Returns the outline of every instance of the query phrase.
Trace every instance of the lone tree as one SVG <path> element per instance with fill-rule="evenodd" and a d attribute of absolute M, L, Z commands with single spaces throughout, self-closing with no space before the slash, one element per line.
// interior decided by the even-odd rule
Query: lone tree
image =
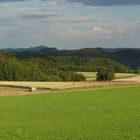
<path fill-rule="evenodd" d="M 115 74 L 114 70 L 105 68 L 97 68 L 97 72 L 96 76 L 97 76 L 96 80 L 99 81 L 110 81 L 115 79 Z"/>

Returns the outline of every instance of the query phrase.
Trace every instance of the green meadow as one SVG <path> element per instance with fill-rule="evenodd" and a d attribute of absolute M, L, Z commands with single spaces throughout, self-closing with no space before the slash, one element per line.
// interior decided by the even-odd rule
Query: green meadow
<path fill-rule="evenodd" d="M 54 92 L 47 94 L 20 96 L 0 97 L 0 140 L 139 140 L 140 138 L 140 86 L 134 86 L 132 87 L 126 87 L 108 88 L 96 89 L 65 91 Z"/>

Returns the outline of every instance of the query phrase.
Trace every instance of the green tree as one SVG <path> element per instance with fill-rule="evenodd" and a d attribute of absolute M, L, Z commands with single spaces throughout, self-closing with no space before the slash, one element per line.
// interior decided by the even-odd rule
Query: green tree
<path fill-rule="evenodd" d="M 97 76 L 96 80 L 99 81 L 110 81 L 115 79 L 115 75 L 114 70 L 105 68 L 97 68 Z"/>

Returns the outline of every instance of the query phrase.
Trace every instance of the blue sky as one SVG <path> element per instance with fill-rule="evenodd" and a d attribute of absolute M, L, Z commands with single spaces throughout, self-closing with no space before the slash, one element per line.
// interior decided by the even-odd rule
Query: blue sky
<path fill-rule="evenodd" d="M 15 48 L 25 47 L 29 47 L 41 45 L 45 45 L 51 47 L 55 47 L 61 49 L 73 49 L 89 47 L 118 48 L 116 47 L 131 48 L 140 48 L 140 15 L 139 17 L 140 9 L 140 0 L 102 0 L 0 0 L 0 48 L 6 48 L 10 47 Z"/>

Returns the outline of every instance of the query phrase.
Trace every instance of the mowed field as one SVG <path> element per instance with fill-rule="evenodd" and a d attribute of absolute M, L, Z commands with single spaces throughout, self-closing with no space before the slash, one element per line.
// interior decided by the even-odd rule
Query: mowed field
<path fill-rule="evenodd" d="M 140 86 L 133 86 L 129 87 L 127 86 L 125 87 L 108 88 L 98 89 L 88 89 L 68 91 L 61 91 L 53 92 L 49 94 L 45 94 L 22 96 L 16 96 L 0 97 L 0 139 L 3 140 L 139 140 L 140 138 Z"/>

